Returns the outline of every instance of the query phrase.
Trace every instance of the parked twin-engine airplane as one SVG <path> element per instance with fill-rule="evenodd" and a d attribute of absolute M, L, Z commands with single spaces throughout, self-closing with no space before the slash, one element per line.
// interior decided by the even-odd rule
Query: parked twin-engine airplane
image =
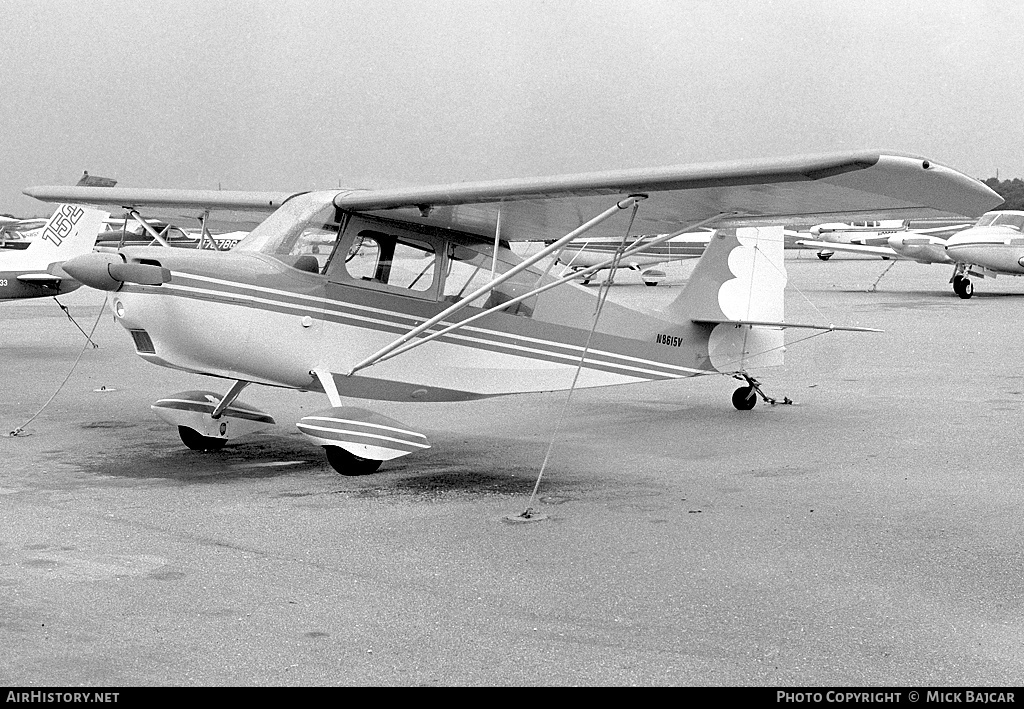
<path fill-rule="evenodd" d="M 69 259 L 92 251 L 98 233 L 103 227 L 108 213 L 71 204 L 64 204 L 59 207 L 44 224 L 38 237 L 30 241 L 26 248 L 17 250 L 0 250 L 0 300 L 8 300 L 61 295 L 76 289 L 82 285 L 62 271 L 61 263 Z"/>
<path fill-rule="evenodd" d="M 931 234 L 909 232 L 889 237 L 887 245 L 843 244 L 827 244 L 833 250 L 878 256 L 885 258 L 913 260 L 921 263 L 953 265 L 954 269 L 950 282 L 955 293 L 964 300 L 973 296 L 974 288 L 970 276 L 994 278 L 998 275 L 1024 275 L 1024 211 L 989 211 L 973 225 L 946 228 L 955 232 L 945 238 Z M 826 246 L 825 242 L 801 241 L 799 244 L 814 248 Z"/>
<path fill-rule="evenodd" d="M 237 399 L 250 383 L 325 393 L 331 406 L 298 421 L 299 431 L 325 449 L 331 466 L 344 474 L 370 473 L 386 460 L 430 447 L 425 435 L 397 421 L 343 403 L 342 397 L 399 401 L 459 401 L 507 394 L 591 387 L 723 373 L 745 382 L 732 396 L 735 407 L 749 410 L 763 394 L 749 369 L 781 362 L 784 328 L 855 329 L 784 321 L 783 227 L 797 214 L 823 219 L 947 214 L 976 215 L 1002 201 L 982 183 L 927 160 L 910 156 L 860 153 L 814 157 L 604 172 L 553 177 L 367 191 L 348 190 L 292 194 L 42 187 L 24 191 L 40 199 L 195 214 L 221 209 L 271 215 L 228 252 L 144 247 L 80 256 L 65 268 L 88 285 L 112 291 L 114 318 L 131 333 L 137 353 L 149 362 L 229 381 L 226 393 L 188 391 L 157 401 L 152 408 L 177 428 L 187 447 L 210 450 L 275 420 Z M 662 234 L 652 245 L 705 226 L 718 230 L 677 298 L 661 312 L 626 308 L 572 282 L 578 274 L 554 277 L 534 266 L 579 238 L 619 237 L 623 245 L 612 258 L 629 258 L 632 234 Z M 508 242 L 556 240 L 527 259 L 516 257 Z"/>
<path fill-rule="evenodd" d="M 859 253 L 873 253 L 869 250 L 859 249 L 846 249 L 843 245 L 887 247 L 894 243 L 913 245 L 932 243 L 921 237 L 938 237 L 939 242 L 960 231 L 969 227 L 970 223 L 957 220 L 932 220 L 920 222 L 910 222 L 906 220 L 870 220 L 850 223 L 828 223 L 816 225 L 810 228 L 808 233 L 814 238 L 802 239 L 796 243 L 801 247 L 819 249 L 817 256 L 822 260 L 827 260 L 837 251 L 849 251 Z M 892 257 L 883 253 L 874 254 L 885 258 Z M 833 244 L 842 245 L 834 249 Z"/>

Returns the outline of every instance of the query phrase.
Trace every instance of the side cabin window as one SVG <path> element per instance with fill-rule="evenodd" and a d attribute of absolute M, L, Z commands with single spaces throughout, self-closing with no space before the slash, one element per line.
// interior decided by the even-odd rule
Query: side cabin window
<path fill-rule="evenodd" d="M 491 277 L 493 247 L 470 236 L 427 228 L 421 229 L 361 215 L 349 215 L 335 253 L 325 270 L 328 279 L 336 283 L 434 301 L 457 302 L 489 282 Z M 509 280 L 470 303 L 470 307 L 489 308 L 509 301 L 535 288 L 542 275 L 534 269 L 530 269 Z M 501 275 L 519 262 L 505 245 L 499 252 L 496 273 Z M 532 315 L 536 296 L 510 305 L 504 313 L 526 316 Z"/>
<path fill-rule="evenodd" d="M 431 233 L 415 231 L 383 222 L 377 222 L 358 216 L 351 216 L 348 221 L 336 253 L 325 272 L 331 281 L 430 300 L 437 300 L 439 277 L 439 252 L 444 243 L 444 239 Z"/>
<path fill-rule="evenodd" d="M 369 229 L 359 231 L 347 251 L 344 261 L 344 269 L 351 278 L 401 289 L 422 293 L 430 292 L 434 283 L 436 255 L 433 245 L 427 241 L 405 236 L 400 236 Z"/>

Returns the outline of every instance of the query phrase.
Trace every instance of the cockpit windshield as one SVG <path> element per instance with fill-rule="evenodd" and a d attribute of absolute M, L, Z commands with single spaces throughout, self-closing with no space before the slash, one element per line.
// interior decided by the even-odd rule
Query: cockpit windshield
<path fill-rule="evenodd" d="M 985 214 L 978 222 L 976 226 L 1003 226 L 1012 228 L 1020 231 L 1024 231 L 1024 214 L 1012 212 L 1005 212 L 998 211 Z"/>
<path fill-rule="evenodd" d="M 295 268 L 321 274 L 339 236 L 338 212 L 333 203 L 334 193 L 319 192 L 301 195 L 286 202 L 235 247 L 234 251 L 257 252 L 272 256 Z"/>

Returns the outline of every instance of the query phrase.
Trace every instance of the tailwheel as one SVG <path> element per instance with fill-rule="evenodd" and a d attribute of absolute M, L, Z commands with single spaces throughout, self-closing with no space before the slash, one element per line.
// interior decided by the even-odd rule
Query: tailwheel
<path fill-rule="evenodd" d="M 784 397 L 780 400 L 767 396 L 762 389 L 760 383 L 754 378 L 748 374 L 742 372 L 731 375 L 736 379 L 745 381 L 746 385 L 734 391 L 732 398 L 732 402 L 735 408 L 742 411 L 752 410 L 757 402 L 758 397 L 762 398 L 765 402 L 773 406 L 778 405 L 792 405 L 793 401 L 788 397 Z"/>
<path fill-rule="evenodd" d="M 182 441 L 188 448 L 193 450 L 208 451 L 218 450 L 224 447 L 227 441 L 227 438 L 220 438 L 204 436 L 192 428 L 179 425 L 177 430 Z"/>
<path fill-rule="evenodd" d="M 962 299 L 968 299 L 972 297 L 974 290 L 973 284 L 969 278 L 958 276 L 954 276 L 952 283 L 954 292 Z"/>
<path fill-rule="evenodd" d="M 732 403 L 737 410 L 745 411 L 753 409 L 757 402 L 757 396 L 756 391 L 753 385 L 741 387 L 734 391 L 732 398 Z"/>
<path fill-rule="evenodd" d="M 342 475 L 349 476 L 356 476 L 374 473 L 378 470 L 383 461 L 364 458 L 357 456 L 338 446 L 330 445 L 323 446 L 328 462 L 335 471 Z"/>

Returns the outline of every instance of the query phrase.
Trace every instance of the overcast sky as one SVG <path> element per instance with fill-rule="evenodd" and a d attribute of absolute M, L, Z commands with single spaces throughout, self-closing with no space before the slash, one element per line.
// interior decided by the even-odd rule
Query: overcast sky
<path fill-rule="evenodd" d="M 117 178 L 121 186 L 272 190 L 413 185 L 877 148 L 922 155 L 976 177 L 1024 178 L 1024 5 L 1016 0 L 708 1 L 340 0 L 220 2 L 216 0 L 21 0 L 5 4 L 0 25 L 0 213 L 47 214 L 50 208 L 20 194 L 29 185 L 73 184 L 83 172 Z"/>

